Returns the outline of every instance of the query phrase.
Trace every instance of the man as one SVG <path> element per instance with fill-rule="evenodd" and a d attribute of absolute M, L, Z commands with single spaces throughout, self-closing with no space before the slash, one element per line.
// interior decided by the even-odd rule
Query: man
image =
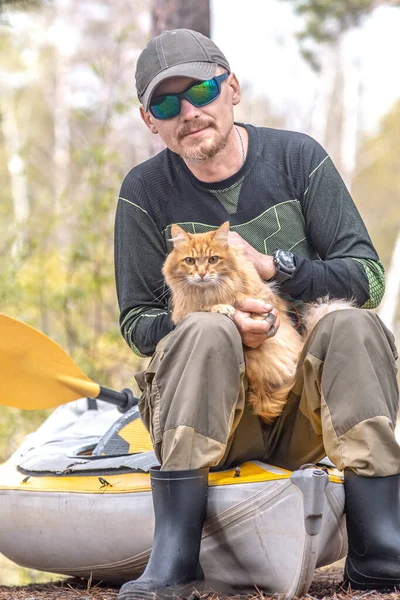
<path fill-rule="evenodd" d="M 170 316 L 167 293 L 160 270 L 171 247 L 170 229 L 173 222 L 194 233 L 215 229 L 228 219 L 231 225 L 230 242 L 241 246 L 264 280 L 276 280 L 299 314 L 303 303 L 328 295 L 338 298 L 352 298 L 360 308 L 374 308 L 384 292 L 384 271 L 363 223 L 331 159 L 316 141 L 302 134 L 234 123 L 233 107 L 240 102 L 240 85 L 225 56 L 210 39 L 190 30 L 166 31 L 149 42 L 137 61 L 136 81 L 141 117 L 150 131 L 160 136 L 168 148 L 131 171 L 123 182 L 116 218 L 115 239 L 116 277 L 123 335 L 134 353 L 153 356 L 147 371 L 136 376 L 143 392 L 139 407 L 162 467 L 151 472 L 156 521 L 153 548 L 148 566 L 140 578 L 123 586 L 118 599 L 180 597 L 186 595 L 203 580 L 199 552 L 207 495 L 207 475 L 209 467 L 237 464 L 249 459 L 260 459 L 291 470 L 327 455 L 345 475 L 346 506 L 349 549 L 344 579 L 357 589 L 400 586 L 400 530 L 398 521 L 400 452 L 394 433 L 398 404 L 395 361 L 397 357 L 393 337 L 374 313 L 363 310 L 343 310 L 325 316 L 314 329 L 299 360 L 296 379 L 283 414 L 271 425 L 265 425 L 248 409 L 242 345 L 256 347 L 279 330 L 279 316 L 273 308 L 252 297 L 237 306 L 233 321 L 220 314 L 198 313 L 189 315 L 174 329 Z M 265 320 L 251 320 L 251 312 L 269 315 Z"/>

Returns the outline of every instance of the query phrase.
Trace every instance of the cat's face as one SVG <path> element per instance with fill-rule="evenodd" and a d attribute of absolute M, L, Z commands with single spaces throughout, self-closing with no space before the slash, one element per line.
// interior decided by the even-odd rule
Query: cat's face
<path fill-rule="evenodd" d="M 174 248 L 167 259 L 163 270 L 166 281 L 171 288 L 178 284 L 191 287 L 195 286 L 201 289 L 224 286 L 228 280 L 231 281 L 237 258 L 233 250 L 229 247 L 227 239 L 229 228 L 229 223 L 225 223 L 218 230 L 201 234 L 191 234 L 187 233 L 177 225 L 173 225 L 171 231 L 174 244 Z"/>

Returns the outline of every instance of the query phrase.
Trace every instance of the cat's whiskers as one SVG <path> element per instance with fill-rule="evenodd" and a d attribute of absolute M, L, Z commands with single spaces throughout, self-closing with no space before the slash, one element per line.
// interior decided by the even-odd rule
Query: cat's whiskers
<path fill-rule="evenodd" d="M 229 284 L 229 281 L 220 278 L 215 281 L 217 290 L 215 304 L 227 304 L 233 302 L 234 296 L 234 292 Z"/>
<path fill-rule="evenodd" d="M 229 286 L 227 286 L 225 281 L 220 278 L 219 278 L 215 280 L 215 284 L 218 290 L 223 292 L 226 291 Z"/>
<path fill-rule="evenodd" d="M 162 290 L 162 291 L 157 297 L 156 295 L 154 299 L 157 303 L 163 301 L 169 294 L 170 296 L 170 290 L 163 277 L 163 279 L 158 280 L 163 282 L 162 283 L 162 284 L 154 290 L 154 293 L 159 292 L 157 291 Z"/>
<path fill-rule="evenodd" d="M 202 285 L 206 286 L 209 284 L 213 284 L 216 282 L 215 281 L 207 272 L 204 277 L 201 277 L 200 274 L 196 273 L 195 274 L 188 276 L 188 280 L 191 285 L 195 285 L 197 287 Z"/>
<path fill-rule="evenodd" d="M 174 296 L 177 300 L 181 296 L 183 296 L 185 291 L 190 287 L 190 283 L 183 281 L 185 282 L 180 282 L 178 286 L 176 288 L 174 292 Z"/>
<path fill-rule="evenodd" d="M 155 298 L 155 301 L 159 302 L 163 301 L 166 297 L 170 295 L 170 291 L 169 288 L 166 288 L 160 295 Z"/>
<path fill-rule="evenodd" d="M 167 288 L 167 285 L 164 280 L 162 284 L 163 285 L 161 285 L 154 290 L 154 293 L 158 292 L 159 290 Z"/>

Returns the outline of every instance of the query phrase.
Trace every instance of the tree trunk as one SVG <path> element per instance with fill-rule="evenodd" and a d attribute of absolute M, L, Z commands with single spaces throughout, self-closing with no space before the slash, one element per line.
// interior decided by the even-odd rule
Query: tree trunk
<path fill-rule="evenodd" d="M 10 90 L 2 96 L 1 109 L 1 119 L 4 143 L 7 156 L 7 162 L 11 184 L 11 189 L 15 219 L 15 240 L 11 249 L 11 255 L 14 256 L 23 249 L 25 240 L 25 227 L 29 214 L 28 188 L 27 185 L 25 163 L 22 150 L 23 146 L 21 139 L 15 111 L 14 96 Z"/>
<path fill-rule="evenodd" d="M 210 35 L 210 11 L 209 0 L 153 0 L 151 12 L 152 18 L 152 35 L 155 36 L 165 30 L 184 28 L 195 30 L 209 37 Z"/>
<path fill-rule="evenodd" d="M 70 181 L 70 139 L 71 135 L 70 128 L 70 50 L 64 42 L 55 44 L 56 60 L 56 72 L 54 96 L 54 182 L 55 212 L 58 219 L 58 230 L 59 241 L 64 248 L 69 242 L 69 236 L 65 224 L 60 221 L 65 217 L 66 197 Z M 56 10 L 55 27 L 62 28 L 66 24 L 70 25 L 70 0 L 63 0 L 55 4 Z"/>
<path fill-rule="evenodd" d="M 337 40 L 330 50 L 329 55 L 330 60 L 331 88 L 327 104 L 326 115 L 325 129 L 323 145 L 335 163 L 339 171 L 343 174 L 342 152 L 345 114 L 344 99 L 345 76 L 344 74 L 341 53 L 341 47 L 340 40 Z"/>

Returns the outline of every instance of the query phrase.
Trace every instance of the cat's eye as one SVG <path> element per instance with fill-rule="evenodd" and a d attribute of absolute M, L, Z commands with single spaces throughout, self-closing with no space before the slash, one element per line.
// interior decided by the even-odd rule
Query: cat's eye
<path fill-rule="evenodd" d="M 210 264 L 214 264 L 218 262 L 219 261 L 219 257 L 217 256 L 213 256 L 209 258 L 208 261 Z"/>
<path fill-rule="evenodd" d="M 186 257 L 184 260 L 185 263 L 189 265 L 193 265 L 195 263 L 195 259 L 191 257 Z"/>

